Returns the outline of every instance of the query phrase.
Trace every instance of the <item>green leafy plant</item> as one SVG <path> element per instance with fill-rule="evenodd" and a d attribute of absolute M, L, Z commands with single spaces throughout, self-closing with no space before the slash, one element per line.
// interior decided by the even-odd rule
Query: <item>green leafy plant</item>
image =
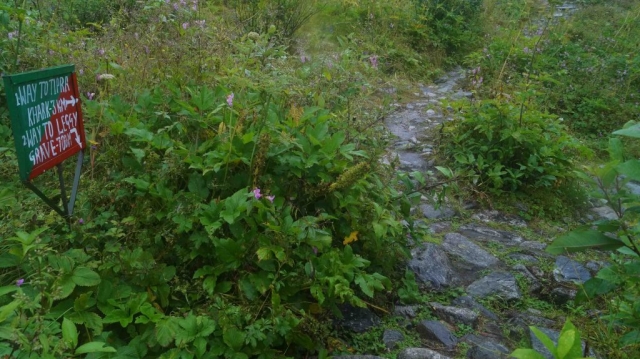
<path fill-rule="evenodd" d="M 562 181 L 570 180 L 573 176 L 573 165 L 572 158 L 574 154 L 588 154 L 587 149 L 569 135 L 562 123 L 554 116 L 498 100 L 484 100 L 475 105 L 464 105 L 461 118 L 447 124 L 444 134 L 443 151 L 445 155 L 454 161 L 454 168 L 471 175 L 475 185 L 489 189 L 511 191 L 528 187 L 538 188 L 543 187 L 552 188 Z"/>
<path fill-rule="evenodd" d="M 555 359 L 586 359 L 582 351 L 583 349 L 579 330 L 567 319 L 560 334 L 557 345 L 544 333 L 534 327 L 530 327 L 530 329 Z M 541 359 L 546 357 L 533 349 L 517 349 L 510 355 L 518 359 Z"/>
<path fill-rule="evenodd" d="M 617 136 L 640 138 L 640 127 L 632 120 L 624 128 L 613 133 L 616 137 L 611 138 L 609 150 L 611 159 L 606 165 L 589 168 L 582 178 L 594 186 L 594 197 L 605 201 L 615 215 L 616 219 L 596 221 L 594 227 L 588 226 L 576 229 L 558 238 L 547 248 L 548 252 L 556 254 L 594 249 L 614 251 L 611 257 L 611 265 L 600 270 L 596 276 L 585 283 L 576 299 L 578 303 L 593 299 L 599 296 L 616 293 L 611 299 L 610 313 L 602 317 L 618 327 L 609 329 L 609 335 L 616 335 L 617 330 L 624 333 L 619 339 L 620 347 L 632 350 L 640 345 L 640 308 L 638 304 L 640 297 L 640 290 L 637 272 L 640 265 L 640 227 L 638 223 L 640 196 L 632 192 L 628 184 L 632 181 L 640 180 L 640 162 L 636 159 L 629 157 L 625 154 L 623 143 Z"/>

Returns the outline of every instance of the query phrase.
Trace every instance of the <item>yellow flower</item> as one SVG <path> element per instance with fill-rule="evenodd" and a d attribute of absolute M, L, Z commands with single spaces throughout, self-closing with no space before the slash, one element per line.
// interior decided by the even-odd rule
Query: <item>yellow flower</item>
<path fill-rule="evenodd" d="M 347 245 L 358 240 L 358 231 L 352 231 L 349 236 L 344 238 L 343 245 Z"/>

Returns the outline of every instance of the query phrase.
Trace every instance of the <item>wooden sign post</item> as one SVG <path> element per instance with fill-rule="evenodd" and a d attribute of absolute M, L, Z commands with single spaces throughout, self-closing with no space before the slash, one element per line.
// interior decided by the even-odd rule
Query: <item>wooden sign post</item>
<path fill-rule="evenodd" d="M 85 147 L 85 134 L 76 75 L 74 71 L 74 65 L 67 65 L 47 69 L 12 75 L 3 76 L 18 160 L 21 181 L 55 210 L 64 217 L 71 216 L 77 192 Z M 61 189 L 62 209 L 33 185 L 32 180 L 47 170 L 57 166 Z M 62 161 L 79 153 L 70 200 L 67 203 L 62 171 Z"/>

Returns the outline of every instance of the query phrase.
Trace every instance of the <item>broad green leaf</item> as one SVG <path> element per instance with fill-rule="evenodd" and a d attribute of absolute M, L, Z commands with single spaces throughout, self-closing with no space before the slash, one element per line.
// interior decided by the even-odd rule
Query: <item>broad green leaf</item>
<path fill-rule="evenodd" d="M 0 297 L 4 296 L 4 295 L 15 291 L 19 288 L 15 285 L 9 285 L 11 286 L 6 286 L 0 287 Z"/>
<path fill-rule="evenodd" d="M 78 267 L 73 271 L 72 279 L 75 284 L 79 286 L 94 286 L 100 284 L 100 277 L 97 273 L 90 269 L 85 267 Z"/>
<path fill-rule="evenodd" d="M 640 124 L 636 124 L 626 128 L 613 132 L 614 135 L 618 135 L 635 138 L 640 138 Z"/>
<path fill-rule="evenodd" d="M 579 229 L 568 233 L 554 240 L 552 244 L 547 247 L 546 251 L 552 254 L 560 254 L 583 251 L 589 249 L 610 250 L 614 250 L 623 246 L 624 244 L 620 240 L 607 236 L 601 232 L 589 229 Z"/>
<path fill-rule="evenodd" d="M 168 346 L 174 339 L 179 328 L 177 322 L 172 318 L 168 318 L 157 323 L 156 322 L 155 335 L 156 333 L 156 338 L 159 344 L 164 347 Z"/>
<path fill-rule="evenodd" d="M 570 322 L 572 321 L 567 320 L 564 325 L 560 335 L 558 342 L 558 355 L 562 358 L 582 358 L 582 345 L 580 333 L 578 329 Z"/>
<path fill-rule="evenodd" d="M 600 278 L 592 278 L 587 281 L 583 285 L 578 292 L 578 294 L 575 299 L 577 304 L 583 303 L 589 300 L 593 299 L 597 296 L 608 293 L 617 287 L 615 284 Z"/>
<path fill-rule="evenodd" d="M 207 344 L 207 340 L 203 337 L 199 337 L 194 340 L 193 346 L 195 349 L 196 358 L 201 358 L 204 354 L 206 351 Z"/>
<path fill-rule="evenodd" d="M 106 345 L 106 343 L 100 342 L 90 342 L 85 344 L 84 344 L 77 348 L 75 352 L 76 355 L 83 354 L 101 352 L 114 353 L 118 351 L 114 348 Z"/>
<path fill-rule="evenodd" d="M 532 326 L 530 329 L 534 334 L 540 341 L 549 351 L 555 358 L 558 358 L 557 351 L 555 346 L 552 340 L 545 334 L 538 329 Z"/>
<path fill-rule="evenodd" d="M 245 333 L 237 328 L 227 328 L 223 333 L 223 339 L 225 344 L 235 351 L 239 351 L 242 347 L 244 343 L 245 337 Z"/>
<path fill-rule="evenodd" d="M 636 181 L 640 181 L 640 160 L 633 159 L 620 164 L 617 168 L 619 173 L 626 176 L 631 179 Z"/>
<path fill-rule="evenodd" d="M 449 168 L 438 166 L 435 167 L 435 168 L 442 173 L 445 177 L 449 178 L 449 179 L 453 177 L 453 173 Z"/>
<path fill-rule="evenodd" d="M 0 308 L 0 324 L 4 321 L 19 307 L 22 302 L 16 299 L 8 304 L 1 307 Z"/>
<path fill-rule="evenodd" d="M 511 356 L 517 359 L 545 359 L 545 357 L 536 351 L 532 349 L 516 349 L 512 354 L 511 352 Z"/>
<path fill-rule="evenodd" d="M 622 141 L 618 138 L 612 137 L 614 138 L 610 138 L 609 143 L 609 154 L 612 161 L 618 161 L 622 162 L 624 159 L 624 147 Z"/>
<path fill-rule="evenodd" d="M 640 330 L 636 329 L 629 332 L 624 335 L 620 340 L 620 347 L 624 347 L 632 345 L 637 345 L 640 341 Z"/>
<path fill-rule="evenodd" d="M 70 344 L 71 348 L 75 348 L 78 343 L 78 332 L 76 327 L 74 323 L 66 318 L 64 318 L 62 324 L 61 329 L 62 327 L 62 332 L 63 340 L 69 344 Z"/>

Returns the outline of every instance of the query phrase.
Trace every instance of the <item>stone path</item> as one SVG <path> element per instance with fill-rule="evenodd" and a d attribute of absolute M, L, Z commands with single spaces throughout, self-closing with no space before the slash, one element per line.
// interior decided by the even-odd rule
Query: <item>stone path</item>
<path fill-rule="evenodd" d="M 461 355 L 461 348 L 467 348 L 465 357 L 471 359 L 507 358 L 521 338 L 525 338 L 547 358 L 553 358 L 529 330 L 530 325 L 536 326 L 556 340 L 565 318 L 546 318 L 543 313 L 532 308 L 526 311 L 494 312 L 480 303 L 499 303 L 488 307 L 507 308 L 526 297 L 536 298 L 554 305 L 562 305 L 575 298 L 577 285 L 587 280 L 601 267 L 594 261 L 584 265 L 564 256 L 553 257 L 545 252 L 546 244 L 521 237 L 516 231 L 528 225 L 523 219 L 494 211 L 478 211 L 471 216 L 472 222 L 461 226 L 454 231 L 450 222 L 458 214 L 450 208 L 435 208 L 434 204 L 424 200 L 414 211 L 428 222 L 432 233 L 443 238 L 441 243 L 418 242 L 412 250 L 412 257 L 406 266 L 413 271 L 422 291 L 436 293 L 456 293 L 452 289 L 464 288 L 464 292 L 447 303 L 432 303 L 408 306 L 397 304 L 393 314 L 406 330 L 421 338 L 420 347 L 404 349 L 397 355 L 397 359 L 446 359 Z M 448 73 L 432 86 L 421 86 L 420 99 L 400 108 L 386 119 L 387 128 L 396 138 L 384 160 L 388 163 L 399 163 L 399 171 L 429 171 L 433 167 L 434 131 L 444 122 L 452 119 L 453 109 L 443 108 L 443 101 L 473 96 L 459 88 L 466 74 L 458 69 Z M 345 320 L 340 323 L 342 328 L 360 333 L 382 325 L 382 321 L 369 309 L 347 307 L 342 308 Z M 387 327 L 380 338 L 388 350 L 405 347 L 403 332 Z M 374 359 L 379 357 L 368 355 L 353 355 L 334 358 Z M 460 328 L 465 328 L 474 334 L 460 335 Z M 496 230 L 495 226 L 510 230 Z"/>

